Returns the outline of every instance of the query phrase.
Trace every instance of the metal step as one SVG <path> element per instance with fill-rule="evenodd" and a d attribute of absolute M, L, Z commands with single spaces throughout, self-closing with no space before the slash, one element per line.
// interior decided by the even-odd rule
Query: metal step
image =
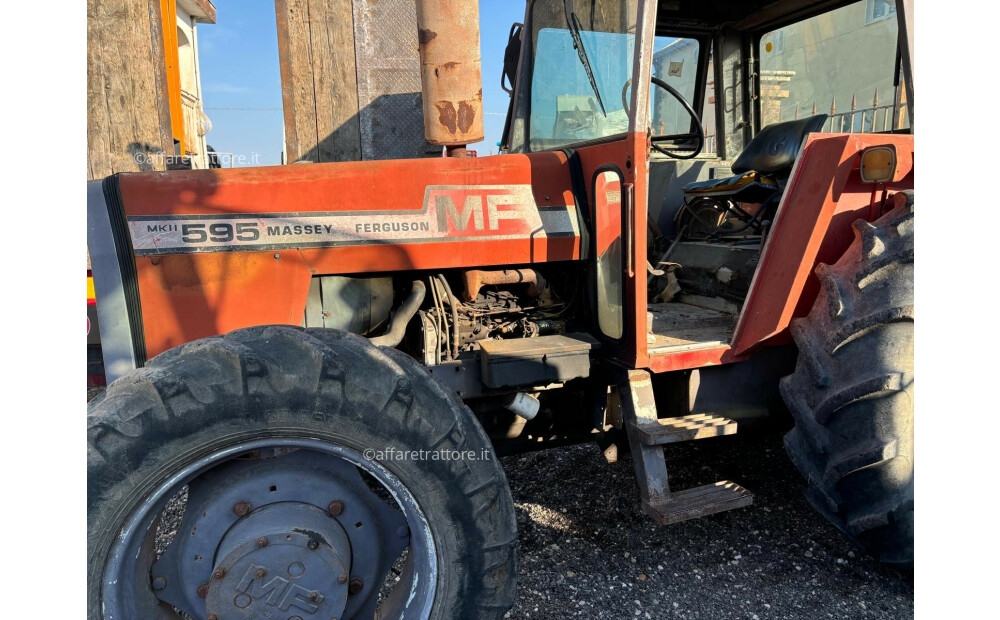
<path fill-rule="evenodd" d="M 674 523 L 752 504 L 752 493 L 732 481 L 727 481 L 676 492 L 670 490 L 663 444 L 694 439 L 734 434 L 738 428 L 735 421 L 711 414 L 694 414 L 681 417 L 658 419 L 650 374 L 646 370 L 634 369 L 627 371 L 618 381 L 617 392 L 621 407 L 622 420 L 628 437 L 640 492 L 641 507 L 661 525 Z"/>
<path fill-rule="evenodd" d="M 707 413 L 692 414 L 681 417 L 663 418 L 655 421 L 639 420 L 633 424 L 636 437 L 645 445 L 661 445 L 685 441 L 735 434 L 737 430 L 737 422 L 727 418 Z"/>
<path fill-rule="evenodd" d="M 642 504 L 643 510 L 652 517 L 662 526 L 750 505 L 754 502 L 750 491 L 731 481 L 721 481 L 712 484 L 670 493 L 669 498 L 656 504 L 652 504 L 644 500 Z"/>

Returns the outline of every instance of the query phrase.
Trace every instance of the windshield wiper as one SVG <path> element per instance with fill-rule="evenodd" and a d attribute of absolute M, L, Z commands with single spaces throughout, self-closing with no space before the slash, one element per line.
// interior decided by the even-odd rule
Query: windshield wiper
<path fill-rule="evenodd" d="M 576 15 L 570 8 L 570 4 L 573 0 L 564 0 L 564 9 L 566 21 L 573 40 L 574 49 L 577 50 L 579 59 L 584 69 L 602 112 L 606 118 L 607 113 L 599 92 L 595 77 L 580 34 L 579 20 Z"/>

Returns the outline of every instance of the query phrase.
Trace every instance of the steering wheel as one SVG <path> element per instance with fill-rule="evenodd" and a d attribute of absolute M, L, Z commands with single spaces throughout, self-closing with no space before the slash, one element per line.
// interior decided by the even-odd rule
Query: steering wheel
<path fill-rule="evenodd" d="M 693 120 L 697 131 L 692 133 L 674 134 L 650 137 L 651 147 L 661 153 L 675 159 L 691 159 L 697 156 L 702 150 L 705 144 L 705 131 L 697 114 L 681 93 L 661 79 L 652 76 L 651 83 L 664 89 L 678 101 Z M 622 100 L 624 109 L 628 111 L 629 107 L 627 100 L 628 89 L 631 84 L 630 78 L 622 88 Z M 658 144 L 669 142 L 675 143 L 674 149 L 670 150 Z M 697 138 L 697 145 L 685 144 Z"/>

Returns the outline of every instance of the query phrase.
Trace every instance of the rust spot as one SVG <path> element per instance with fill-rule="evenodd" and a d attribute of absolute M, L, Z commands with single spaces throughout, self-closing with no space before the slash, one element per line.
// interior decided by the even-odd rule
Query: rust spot
<path fill-rule="evenodd" d="M 420 29 L 418 32 L 418 38 L 419 48 L 422 49 L 430 42 L 438 36 L 437 33 L 429 29 Z"/>
<path fill-rule="evenodd" d="M 452 70 L 456 68 L 459 64 L 458 62 L 453 61 L 445 63 L 441 65 L 441 67 L 447 70 Z"/>
<path fill-rule="evenodd" d="M 453 103 L 449 101 L 440 101 L 435 104 L 439 112 L 439 123 L 453 134 L 456 134 L 459 116 Z"/>
<path fill-rule="evenodd" d="M 472 125 L 476 117 L 475 107 L 466 101 L 462 101 L 459 106 L 458 115 L 458 126 L 462 133 L 466 133 Z"/>

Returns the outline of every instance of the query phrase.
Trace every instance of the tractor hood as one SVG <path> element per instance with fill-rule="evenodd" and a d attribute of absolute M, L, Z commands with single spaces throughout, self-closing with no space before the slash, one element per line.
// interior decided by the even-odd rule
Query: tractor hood
<path fill-rule="evenodd" d="M 342 275 L 527 264 L 585 259 L 584 222 L 571 190 L 570 166 L 562 152 L 526 155 L 316 164 L 251 168 L 118 174 L 96 183 L 89 195 L 90 245 L 103 339 L 111 346 L 118 342 L 133 366 L 180 343 L 251 325 L 301 323 L 312 276 Z"/>

